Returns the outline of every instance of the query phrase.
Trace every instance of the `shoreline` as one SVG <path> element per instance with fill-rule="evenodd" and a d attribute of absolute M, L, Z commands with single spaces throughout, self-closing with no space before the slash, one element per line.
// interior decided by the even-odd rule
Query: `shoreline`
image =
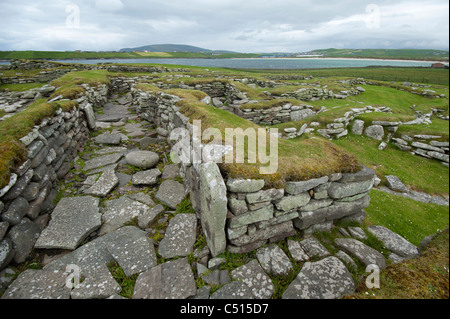
<path fill-rule="evenodd" d="M 450 62 L 448 61 L 423 60 L 415 60 L 397 59 L 389 58 L 391 59 L 377 58 L 351 58 L 331 57 L 297 57 L 293 58 L 230 58 L 239 60 L 239 59 L 262 60 L 340 60 L 357 61 L 361 60 L 370 61 L 374 61 L 397 62 L 407 62 L 428 63 L 438 63 L 449 64 Z"/>

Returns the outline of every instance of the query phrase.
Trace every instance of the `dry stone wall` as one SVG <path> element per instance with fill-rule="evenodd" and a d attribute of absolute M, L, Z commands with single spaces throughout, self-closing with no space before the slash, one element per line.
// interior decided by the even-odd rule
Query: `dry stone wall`
<path fill-rule="evenodd" d="M 226 249 L 233 253 L 242 253 L 252 251 L 269 242 L 275 242 L 295 234 L 299 231 L 312 232 L 319 230 L 330 230 L 335 221 L 345 218 L 361 220 L 365 218 L 364 210 L 370 203 L 369 192 L 375 180 L 375 172 L 366 167 L 356 174 L 337 174 L 307 181 L 288 182 L 284 189 L 266 189 L 264 180 L 249 180 L 227 179 L 221 173 L 217 164 L 216 163 L 183 164 L 181 170 L 185 185 L 190 193 L 191 202 L 201 221 L 209 248 L 215 257 Z M 140 116 L 157 124 L 159 136 L 167 138 L 172 130 L 179 127 L 186 128 L 192 135 L 192 126 L 187 117 L 180 113 L 176 104 L 178 97 L 162 93 L 151 94 L 137 89 L 132 89 L 136 110 Z M 201 158 L 199 153 L 193 157 Z"/>
<path fill-rule="evenodd" d="M 26 147 L 28 151 L 28 158 L 11 176 L 9 185 L 0 190 L 0 243 L 1 249 L 0 270 L 4 268 L 13 260 L 17 263 L 23 263 L 30 254 L 38 237 L 47 224 L 54 206 L 54 202 L 58 194 L 58 181 L 68 173 L 78 152 L 82 151 L 89 136 L 89 130 L 95 127 L 94 113 L 90 101 L 101 104 L 106 98 L 108 91 L 106 86 L 95 88 L 89 88 L 84 97 L 77 99 L 81 106 L 65 113 L 61 109 L 56 112 L 55 116 L 45 119 L 30 132 L 20 140 Z"/>

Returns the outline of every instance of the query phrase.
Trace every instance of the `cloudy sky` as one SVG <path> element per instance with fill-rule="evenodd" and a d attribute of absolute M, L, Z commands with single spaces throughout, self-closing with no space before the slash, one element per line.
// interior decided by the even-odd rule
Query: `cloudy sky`
<path fill-rule="evenodd" d="M 0 50 L 118 50 L 122 48 L 164 43 L 187 44 L 215 50 L 223 49 L 244 52 L 297 52 L 328 48 L 392 48 L 449 49 L 449 0 L 340 0 L 336 1 L 322 0 L 154 0 L 60 0 L 56 1 L 16 0 L 0 0 Z"/>

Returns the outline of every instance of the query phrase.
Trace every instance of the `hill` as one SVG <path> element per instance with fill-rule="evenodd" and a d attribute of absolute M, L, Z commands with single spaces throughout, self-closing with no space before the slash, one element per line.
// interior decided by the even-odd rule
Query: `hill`
<path fill-rule="evenodd" d="M 314 53 L 323 55 L 327 57 L 335 57 L 366 58 L 389 59 L 407 59 L 422 60 L 445 61 L 449 61 L 449 51 L 439 50 L 410 49 L 338 49 L 333 48 L 329 49 L 313 50 Z"/>
<path fill-rule="evenodd" d="M 153 45 L 148 45 L 140 47 L 132 48 L 125 48 L 120 50 L 120 52 L 130 52 L 137 51 L 144 52 L 142 51 L 153 52 L 173 52 L 206 53 L 236 53 L 231 51 L 219 50 L 216 51 L 189 45 L 177 44 L 157 44 Z"/>

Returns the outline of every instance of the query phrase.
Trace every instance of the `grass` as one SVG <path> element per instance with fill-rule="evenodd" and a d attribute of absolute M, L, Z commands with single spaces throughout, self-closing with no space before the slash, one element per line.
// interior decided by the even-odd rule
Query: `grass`
<path fill-rule="evenodd" d="M 381 225 L 399 234 L 415 245 L 418 246 L 422 240 L 426 237 L 449 227 L 449 212 L 448 207 L 431 204 L 427 204 L 390 194 L 375 189 L 370 192 L 371 202 L 369 207 L 365 209 L 367 214 L 366 222 L 375 225 Z"/>
<path fill-rule="evenodd" d="M 363 280 L 354 295 L 346 297 L 349 299 L 449 299 L 449 228 L 443 231 L 428 245 L 423 253 L 417 258 L 411 259 L 395 265 L 390 266 L 381 272 L 380 281 L 380 289 L 374 290 L 367 289 Z"/>
<path fill-rule="evenodd" d="M 361 168 L 356 160 L 351 154 L 323 139 L 312 139 L 278 140 L 278 169 L 276 173 L 269 175 L 260 173 L 260 167 L 265 166 L 259 160 L 254 163 L 248 160 L 254 155 L 258 158 L 247 146 L 252 144 L 257 145 L 256 140 L 252 137 L 245 136 L 245 131 L 236 135 L 244 141 L 244 154 L 245 162 L 241 164 L 234 163 L 230 164 L 224 163 L 219 165 L 223 173 L 229 177 L 255 179 L 264 179 L 267 187 L 284 187 L 285 181 L 297 181 L 320 177 L 339 172 L 356 172 Z M 226 128 L 233 129 L 237 128 L 258 130 L 259 126 L 253 123 L 228 112 L 199 102 L 205 96 L 203 92 L 187 90 L 167 90 L 166 93 L 177 95 L 185 99 L 177 103 L 181 112 L 193 120 L 202 120 L 202 130 L 209 128 L 217 128 L 224 138 Z M 236 159 L 236 147 L 232 158 Z"/>
<path fill-rule="evenodd" d="M 0 85 L 0 89 L 1 91 L 6 90 L 13 92 L 21 92 L 36 88 L 39 88 L 45 85 L 47 83 L 28 83 L 24 84 L 2 84 Z"/>
<path fill-rule="evenodd" d="M 423 191 L 429 194 L 445 195 L 449 193 L 449 169 L 436 160 L 430 160 L 402 151 L 391 145 L 382 151 L 378 150 L 379 141 L 373 140 L 365 136 L 349 135 L 348 137 L 338 140 L 333 141 L 334 144 L 344 149 L 355 156 L 359 162 L 374 169 L 383 182 L 386 175 L 394 175 L 398 177 L 411 189 L 419 191 Z"/>

